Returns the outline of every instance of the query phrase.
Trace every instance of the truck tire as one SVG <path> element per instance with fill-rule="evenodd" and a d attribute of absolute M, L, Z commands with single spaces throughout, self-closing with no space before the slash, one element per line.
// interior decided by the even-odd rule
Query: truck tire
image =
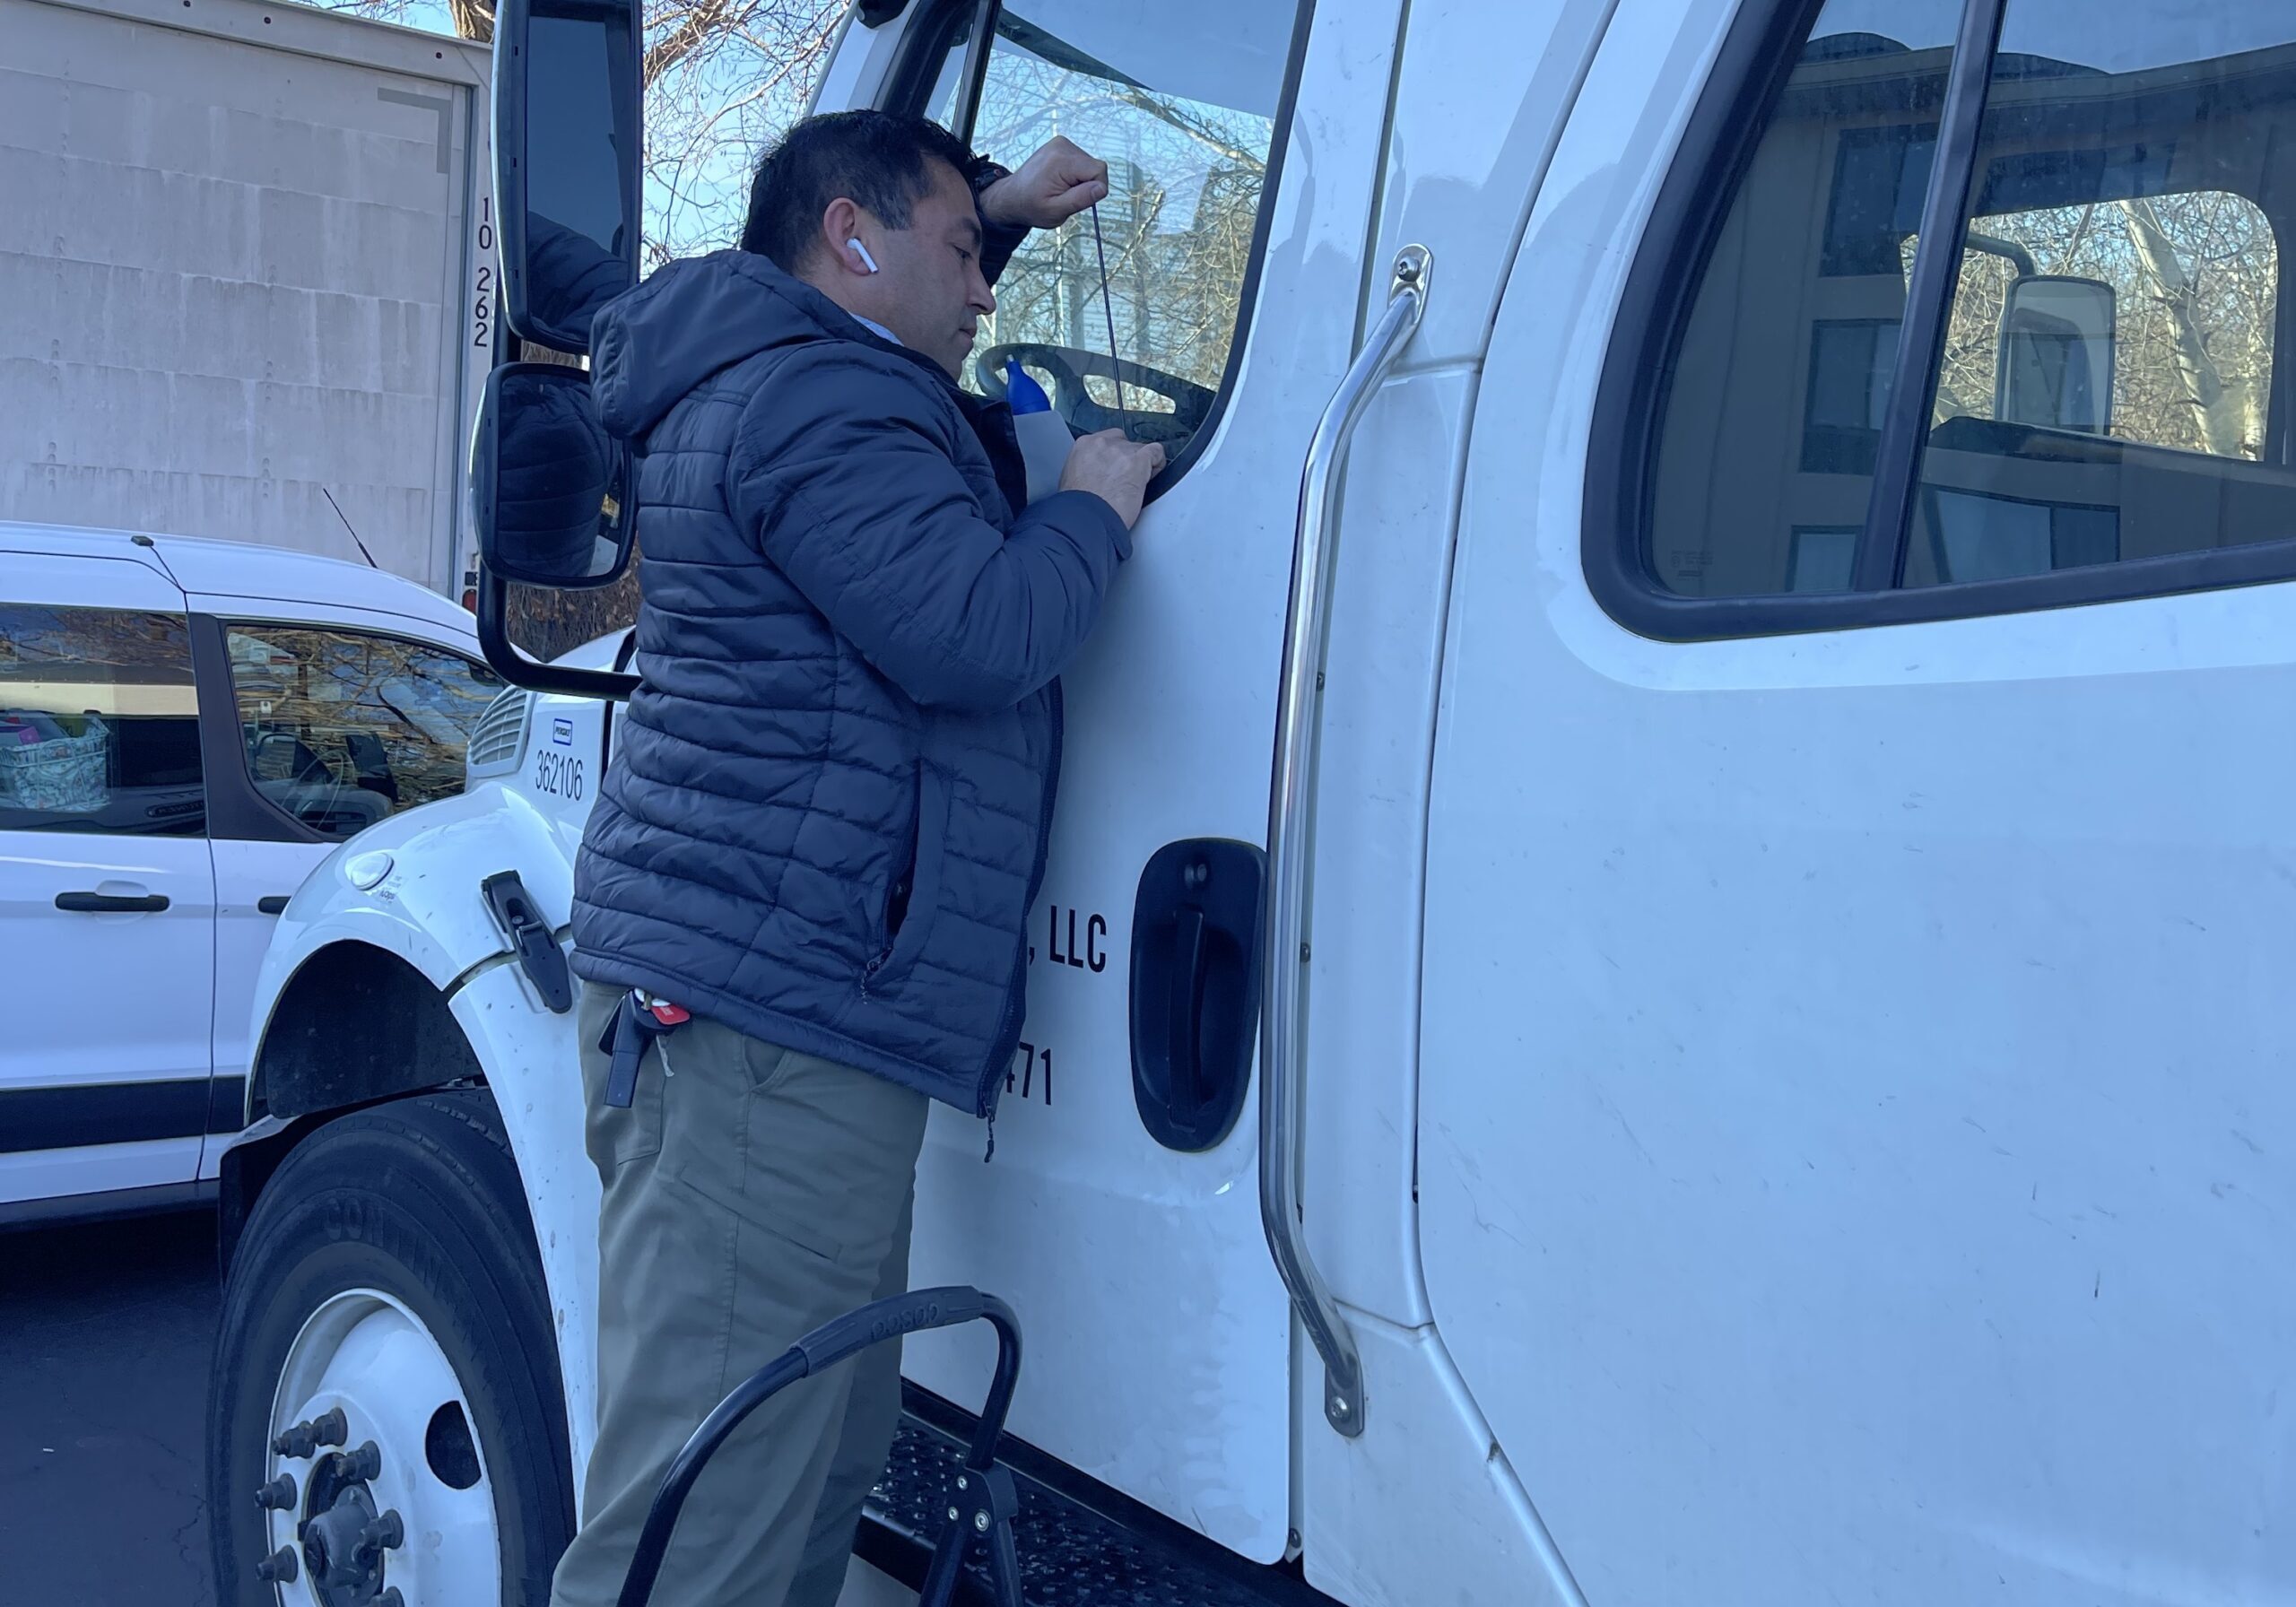
<path fill-rule="evenodd" d="M 228 1273 L 212 1382 L 207 1476 L 217 1602 L 224 1607 L 370 1603 L 395 1589 L 406 1607 L 546 1607 L 554 1564 L 574 1530 L 574 1489 L 552 1314 L 522 1186 L 491 1098 L 482 1089 L 426 1093 L 357 1111 L 313 1130 L 288 1154 L 258 1196 Z"/>

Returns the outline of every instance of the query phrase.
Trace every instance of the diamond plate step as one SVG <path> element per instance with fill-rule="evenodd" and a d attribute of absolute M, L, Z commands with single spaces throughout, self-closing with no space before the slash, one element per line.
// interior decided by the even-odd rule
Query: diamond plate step
<path fill-rule="evenodd" d="M 1206 1540 L 1115 1494 L 1071 1477 L 1061 1482 L 1078 1487 L 1072 1494 L 1030 1476 L 1030 1467 L 1048 1465 L 1021 1447 L 1012 1447 L 1010 1460 L 1022 1501 L 1013 1529 L 1027 1607 L 1337 1607 L 1286 1568 L 1254 1567 L 1229 1555 Z M 936 1403 L 921 1407 L 913 1398 L 911 1412 L 905 1415 L 883 1477 L 868 1501 L 856 1553 L 865 1561 L 911 1587 L 919 1586 L 947 1508 L 949 1489 L 963 1457 L 964 1443 L 930 1418 L 956 1417 Z M 975 1546 L 960 1600 L 981 1607 L 989 1604 L 983 1548 Z"/>

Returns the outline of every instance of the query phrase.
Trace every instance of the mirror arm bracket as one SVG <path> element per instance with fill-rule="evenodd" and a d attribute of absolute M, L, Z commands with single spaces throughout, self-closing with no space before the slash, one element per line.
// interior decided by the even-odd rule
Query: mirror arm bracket
<path fill-rule="evenodd" d="M 634 693 L 640 681 L 636 674 L 581 669 L 544 663 L 526 655 L 510 640 L 508 626 L 508 582 L 481 560 L 476 617 L 480 647 L 488 665 L 510 683 L 533 691 L 624 701 Z"/>

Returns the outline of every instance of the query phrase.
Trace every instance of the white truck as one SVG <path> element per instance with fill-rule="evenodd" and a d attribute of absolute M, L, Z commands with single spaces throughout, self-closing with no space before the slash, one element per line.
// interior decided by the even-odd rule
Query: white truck
<path fill-rule="evenodd" d="M 1557 0 L 1482 6 L 1392 0 L 860 0 L 839 39 L 819 103 L 926 110 L 998 155 L 1061 130 L 1114 162 L 1106 306 L 1089 231 L 1037 238 L 1006 274 L 974 384 L 1018 354 L 1080 430 L 1116 419 L 1174 446 L 1099 637 L 1065 678 L 1069 739 L 1021 1036 L 987 1165 L 979 1125 L 936 1112 L 919 1171 L 913 1284 L 971 1283 L 1017 1308 L 1030 1344 L 1012 1422 L 1032 1603 L 2194 1604 L 2296 1593 L 2295 1435 L 2277 1410 L 2296 1381 L 2296 346 L 2278 247 L 2296 231 L 2296 13 L 2235 0 Z M 472 747 L 467 792 L 367 830 L 316 873 L 284 914 L 259 986 L 247 1133 L 223 1162 L 226 1296 L 210 1454 L 222 1602 L 542 1603 L 593 1437 L 596 1178 L 586 1154 L 565 955 L 571 865 L 631 684 L 626 636 L 546 667 L 518 662 L 500 630 L 502 576 L 592 583 L 627 558 L 623 464 L 583 428 L 581 373 L 502 369 L 474 456 L 489 557 L 481 637 L 516 681 Z M 496 49 L 500 208 L 514 326 L 579 343 L 587 299 L 535 251 L 571 228 L 626 282 L 636 267 L 635 20 L 619 0 L 508 0 Z M 874 1573 L 910 1584 L 940 1522 L 950 1444 L 987 1382 L 987 1336 L 961 1331 L 909 1343 L 909 1422 L 858 1542 Z M 494 491 L 515 473 L 565 491 L 552 530 Z"/>
<path fill-rule="evenodd" d="M 454 596 L 474 556 L 462 481 L 468 439 L 495 343 L 484 47 L 299 5 L 248 0 L 0 0 L 0 518 L 221 537 L 371 563 Z"/>

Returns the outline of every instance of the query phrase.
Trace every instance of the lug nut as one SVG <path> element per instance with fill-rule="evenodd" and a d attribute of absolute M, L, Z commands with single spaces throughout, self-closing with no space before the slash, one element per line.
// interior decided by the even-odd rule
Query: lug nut
<path fill-rule="evenodd" d="M 355 1450 L 342 1455 L 346 1477 L 354 1481 L 370 1481 L 378 1476 L 381 1469 L 381 1455 L 377 1443 L 370 1439 Z"/>
<path fill-rule="evenodd" d="M 396 1509 L 387 1509 L 361 1530 L 360 1544 L 362 1549 L 394 1550 L 404 1544 L 404 1533 L 403 1520 Z"/>
<path fill-rule="evenodd" d="M 294 1507 L 297 1497 L 297 1488 L 291 1474 L 283 1473 L 259 1487 L 256 1494 L 256 1502 L 259 1507 L 267 1510 L 286 1510 Z"/>
<path fill-rule="evenodd" d="M 991 1526 L 991 1518 L 988 1513 L 985 1510 L 975 1513 L 974 1526 L 978 1532 L 986 1533 Z"/>
<path fill-rule="evenodd" d="M 299 1459 L 309 1459 L 320 1446 L 341 1446 L 347 1438 L 347 1423 L 342 1410 L 332 1409 L 316 1419 L 298 1423 L 275 1438 L 271 1444 L 274 1454 Z"/>
<path fill-rule="evenodd" d="M 257 1565 L 255 1571 L 259 1581 L 268 1584 L 292 1584 L 299 1577 L 299 1567 L 295 1550 L 283 1546 Z"/>
<path fill-rule="evenodd" d="M 274 1455 L 300 1459 L 309 1458 L 317 1446 L 310 1423 L 300 1423 L 276 1436 L 270 1444 Z"/>

